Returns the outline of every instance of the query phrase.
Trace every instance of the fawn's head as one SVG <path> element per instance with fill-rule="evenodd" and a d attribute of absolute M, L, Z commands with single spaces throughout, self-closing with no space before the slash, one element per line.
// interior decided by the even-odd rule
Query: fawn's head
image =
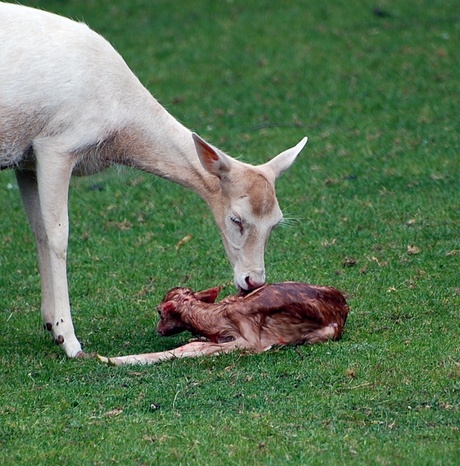
<path fill-rule="evenodd" d="M 161 302 L 157 307 L 160 318 L 157 329 L 158 333 L 164 336 L 170 336 L 185 331 L 188 327 L 182 318 L 183 313 L 187 311 L 191 303 L 214 303 L 222 287 L 211 288 L 200 292 L 193 292 L 190 288 L 180 287 L 170 289 Z"/>

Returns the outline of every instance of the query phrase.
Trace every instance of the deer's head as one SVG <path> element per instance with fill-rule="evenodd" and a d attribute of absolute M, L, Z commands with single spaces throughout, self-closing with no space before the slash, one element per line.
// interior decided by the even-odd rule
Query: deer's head
<path fill-rule="evenodd" d="M 233 268 L 235 286 L 240 290 L 253 290 L 263 285 L 265 281 L 264 253 L 271 230 L 284 219 L 275 194 L 275 179 L 290 167 L 307 142 L 307 138 L 302 139 L 296 146 L 281 153 L 264 165 L 254 166 L 235 160 L 194 134 L 193 136 L 198 155 L 205 170 L 219 179 L 220 189 L 207 200 L 213 212 L 215 220 L 220 231 L 228 258 Z"/>

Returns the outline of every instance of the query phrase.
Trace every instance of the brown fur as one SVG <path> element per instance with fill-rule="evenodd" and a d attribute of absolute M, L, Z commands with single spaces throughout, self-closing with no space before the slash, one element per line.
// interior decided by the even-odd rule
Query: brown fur
<path fill-rule="evenodd" d="M 274 346 L 310 344 L 340 339 L 349 310 L 345 297 L 340 291 L 330 287 L 324 287 L 295 282 L 284 282 L 264 286 L 248 294 L 230 296 L 217 303 L 215 301 L 220 291 L 220 287 L 214 288 L 200 292 L 195 292 L 187 288 L 174 288 L 168 292 L 158 307 L 160 318 L 157 331 L 164 336 L 172 335 L 187 330 L 198 336 L 203 337 L 206 341 L 196 341 L 170 351 L 114 358 L 109 361 L 116 365 L 134 363 L 148 364 L 168 359 L 205 355 L 232 351 L 238 349 L 246 349 L 255 352 L 265 351 Z"/>
<path fill-rule="evenodd" d="M 266 178 L 261 174 L 256 174 L 248 171 L 245 177 L 248 181 L 248 185 L 245 191 L 254 193 L 251 199 L 251 205 L 252 211 L 255 217 L 262 217 L 273 210 L 275 207 L 276 200 L 274 188 L 270 186 L 270 184 Z"/>

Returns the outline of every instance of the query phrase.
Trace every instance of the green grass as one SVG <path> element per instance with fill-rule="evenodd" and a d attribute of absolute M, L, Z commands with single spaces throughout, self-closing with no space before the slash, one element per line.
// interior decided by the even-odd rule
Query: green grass
<path fill-rule="evenodd" d="M 0 174 L 2 225 L 0 232 L 0 454 L 4 464 L 104 464 L 323 465 L 455 465 L 460 463 L 460 193 L 460 132 L 458 112 L 460 16 L 456 2 L 383 0 L 376 4 L 391 16 L 377 17 L 370 2 L 216 1 L 24 1 L 86 22 L 111 41 L 150 90 L 180 120 L 229 153 L 252 163 L 262 162 L 308 135 L 311 140 L 293 168 L 277 182 L 280 203 L 291 226 L 274 231 L 265 257 L 270 282 L 290 279 L 335 286 L 347 292 L 352 309 L 344 337 L 339 343 L 275 350 L 256 356 L 237 354 L 160 364 L 153 367 L 113 368 L 90 360 L 67 360 L 41 330 L 39 285 L 35 249 L 11 172 Z M 165 340 L 155 334 L 155 306 L 168 288 L 183 284 L 199 289 L 223 283 L 225 294 L 233 293 L 231 271 L 211 216 L 203 202 L 179 186 L 123 168 L 72 181 L 69 268 L 71 299 L 77 333 L 87 350 L 109 355 L 167 349 L 186 340 L 186 334 Z M 193 239 L 176 251 L 176 244 L 189 233 Z"/>

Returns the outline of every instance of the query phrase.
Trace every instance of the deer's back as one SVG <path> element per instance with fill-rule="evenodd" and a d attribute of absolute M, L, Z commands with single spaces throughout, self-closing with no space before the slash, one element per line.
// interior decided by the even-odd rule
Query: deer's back
<path fill-rule="evenodd" d="M 60 16 L 34 9 L 0 2 L 0 83 L 0 169 L 18 164 L 26 157 L 32 158 L 34 143 L 39 140 L 54 138 L 57 146 L 69 153 L 94 144 L 100 144 L 120 127 L 120 121 L 134 119 L 135 107 L 148 94 L 121 57 L 107 41 L 85 25 Z M 125 111 L 132 108 L 131 115 Z"/>

